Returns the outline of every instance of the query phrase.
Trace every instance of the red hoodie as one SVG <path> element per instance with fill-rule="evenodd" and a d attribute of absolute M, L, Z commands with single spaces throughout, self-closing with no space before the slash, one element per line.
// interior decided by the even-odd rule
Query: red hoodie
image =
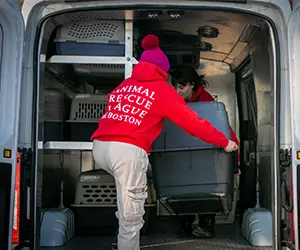
<path fill-rule="evenodd" d="M 106 112 L 100 119 L 98 128 L 91 137 L 91 140 L 110 141 L 122 142 L 135 145 L 150 153 L 152 144 L 159 135 L 162 129 L 164 119 L 169 119 L 191 135 L 197 137 L 205 142 L 226 148 L 229 142 L 223 133 L 214 128 L 207 120 L 199 118 L 197 113 L 188 107 L 180 95 L 178 95 L 174 88 L 166 82 L 167 74 L 157 66 L 146 62 L 141 62 L 134 67 L 131 77 L 125 80 L 114 90 L 108 95 L 108 99 Z"/>

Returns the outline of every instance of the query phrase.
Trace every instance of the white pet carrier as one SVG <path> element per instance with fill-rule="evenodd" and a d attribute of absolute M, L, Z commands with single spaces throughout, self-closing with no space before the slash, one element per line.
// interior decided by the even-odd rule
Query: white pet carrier
<path fill-rule="evenodd" d="M 90 141 L 90 136 L 94 133 L 98 126 L 99 118 L 104 114 L 107 104 L 107 96 L 99 94 L 79 94 L 72 100 L 70 118 L 67 122 L 69 128 L 70 140 L 73 141 Z"/>
<path fill-rule="evenodd" d="M 110 204 L 112 205 L 117 203 L 116 188 L 114 177 L 104 171 L 97 171 L 91 171 L 83 173 L 79 176 L 76 189 L 75 200 L 75 204 L 80 205 L 99 205 Z"/>
<path fill-rule="evenodd" d="M 72 19 L 76 20 L 61 26 L 57 29 L 55 43 L 56 43 L 57 53 L 61 55 L 99 56 L 125 56 L 125 26 L 124 21 L 101 20 L 97 19 L 93 20 L 88 19 L 84 16 Z M 119 75 L 124 73 L 124 65 L 113 65 L 101 64 L 97 65 L 91 64 L 74 64 L 73 67 L 76 73 L 81 75 L 88 74 L 107 76 L 115 76 L 115 74 Z"/>
<path fill-rule="evenodd" d="M 80 21 L 71 22 L 63 25 L 58 28 L 56 32 L 56 37 L 55 42 L 67 42 L 88 43 L 109 43 L 113 41 L 125 44 L 125 27 L 123 21 L 91 20 L 78 20 Z"/>
<path fill-rule="evenodd" d="M 107 95 L 93 94 L 78 94 L 73 98 L 71 106 L 70 121 L 85 122 L 98 122 L 100 117 L 104 114 L 107 104 Z"/>

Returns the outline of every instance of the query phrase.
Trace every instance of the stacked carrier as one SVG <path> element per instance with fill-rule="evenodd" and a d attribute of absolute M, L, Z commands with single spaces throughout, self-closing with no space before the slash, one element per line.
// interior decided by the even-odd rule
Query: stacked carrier
<path fill-rule="evenodd" d="M 123 57 L 125 56 L 125 26 L 124 21 L 108 21 L 95 19 L 97 20 L 78 20 L 62 26 L 57 30 L 55 42 L 56 44 L 56 50 L 58 55 L 80 56 Z M 124 74 L 124 65 L 112 64 L 74 64 L 73 67 L 76 73 L 80 75 L 87 75 L 89 74 L 105 76 L 115 76 L 115 74 L 120 75 Z M 85 19 L 85 15 L 81 18 Z"/>
<path fill-rule="evenodd" d="M 90 141 L 91 136 L 98 126 L 99 118 L 104 114 L 107 104 L 107 95 L 97 94 L 77 94 L 72 101 L 71 107 L 70 118 L 67 122 L 69 134 L 69 141 Z"/>
<path fill-rule="evenodd" d="M 132 57 L 125 52 L 125 21 L 107 21 L 102 19 L 115 17 L 113 13 L 93 11 L 83 13 L 69 14 L 69 22 L 57 28 L 55 41 L 56 54 L 49 63 L 71 63 L 76 73 L 83 76 L 92 74 L 96 76 L 100 75 L 115 78 L 124 73 L 124 64 L 120 65 L 115 62 L 125 60 L 125 55 Z M 75 202 L 72 206 L 72 210 L 63 206 L 61 193 L 61 204 L 59 208 L 51 208 L 43 209 L 41 216 L 41 238 L 40 245 L 44 247 L 56 247 L 65 245 L 75 234 L 75 227 L 78 234 L 92 234 L 110 231 L 110 227 L 115 234 L 117 222 L 115 217 L 116 205 L 116 192 L 114 179 L 105 172 L 96 170 L 80 174 L 78 181 Z M 91 135 L 97 127 L 98 120 L 103 114 L 106 104 L 106 95 L 76 95 L 72 102 L 69 120 L 64 113 L 68 108 L 69 102 L 65 102 L 67 98 L 59 90 L 46 90 L 40 108 L 45 112 L 40 116 L 44 118 L 44 130 L 40 137 L 45 142 L 65 141 L 66 146 L 68 141 L 82 141 L 89 142 Z M 87 60 L 95 63 L 80 63 L 83 58 Z M 126 33 L 132 40 L 132 29 Z M 89 217 L 91 208 L 93 217 Z M 71 149 L 69 145 L 66 150 L 79 150 Z M 63 194 L 63 180 L 61 189 Z"/>

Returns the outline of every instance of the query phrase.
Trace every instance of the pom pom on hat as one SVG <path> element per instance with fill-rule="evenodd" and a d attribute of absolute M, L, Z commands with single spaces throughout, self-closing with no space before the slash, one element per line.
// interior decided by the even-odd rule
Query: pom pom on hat
<path fill-rule="evenodd" d="M 142 61 L 150 63 L 156 65 L 166 72 L 169 70 L 170 66 L 169 61 L 167 57 L 164 53 L 159 47 L 159 39 L 155 36 L 150 34 L 146 36 L 145 36 L 143 40 L 142 41 L 142 47 L 145 51 L 142 54 L 141 59 L 140 57 L 140 62 Z"/>
<path fill-rule="evenodd" d="M 142 48 L 145 50 L 149 50 L 154 49 L 159 47 L 159 40 L 156 36 L 152 35 L 147 35 L 142 41 Z"/>

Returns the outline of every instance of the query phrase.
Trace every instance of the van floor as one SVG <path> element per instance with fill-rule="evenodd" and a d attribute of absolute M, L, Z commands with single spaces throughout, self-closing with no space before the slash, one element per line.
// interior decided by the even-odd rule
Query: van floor
<path fill-rule="evenodd" d="M 249 250 L 253 249 L 258 250 L 272 249 L 272 247 L 252 247 L 240 234 L 240 226 L 238 222 L 230 225 L 216 225 L 216 238 L 207 240 L 188 238 L 180 238 L 175 234 L 179 226 L 171 222 L 173 221 L 163 219 L 157 223 L 154 230 L 145 236 L 141 236 L 141 249 L 158 250 L 188 250 L 192 249 L 211 250 L 232 250 L 236 249 L 245 250 Z M 110 250 L 113 237 L 86 237 L 76 236 L 68 243 L 64 247 L 46 248 L 41 248 L 44 250 Z"/>

